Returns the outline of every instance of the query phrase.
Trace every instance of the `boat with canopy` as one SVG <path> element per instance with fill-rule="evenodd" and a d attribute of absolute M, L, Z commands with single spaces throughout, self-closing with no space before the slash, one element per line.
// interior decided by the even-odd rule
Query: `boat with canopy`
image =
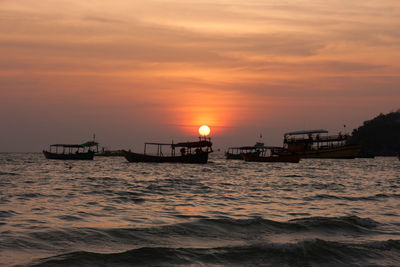
<path fill-rule="evenodd" d="M 288 151 L 285 149 L 281 147 L 269 146 L 264 146 L 259 148 L 259 151 L 258 155 L 253 154 L 249 153 L 245 154 L 242 154 L 243 159 L 248 162 L 278 162 L 297 163 L 300 161 L 300 157 L 301 156 L 296 153 Z"/>
<path fill-rule="evenodd" d="M 261 150 L 264 146 L 264 143 L 258 142 L 253 146 L 231 147 L 229 147 L 225 154 L 226 159 L 243 160 L 243 154 L 248 154 L 252 155 L 257 156 L 260 154 Z"/>
<path fill-rule="evenodd" d="M 93 160 L 95 154 L 98 150 L 98 143 L 94 141 L 89 141 L 82 144 L 54 144 L 50 145 L 50 149 L 48 151 L 44 150 L 43 151 L 44 156 L 48 159 L 71 160 Z"/>
<path fill-rule="evenodd" d="M 123 150 L 122 152 L 125 158 L 130 162 L 145 162 L 162 163 L 166 162 L 175 163 L 207 163 L 209 153 L 213 152 L 211 139 L 207 137 L 199 137 L 199 141 L 193 142 L 169 143 L 145 143 L 144 148 L 144 154 Z M 147 149 L 149 146 L 156 147 L 156 153 L 152 154 L 148 153 Z M 169 153 L 164 154 L 163 148 L 165 147 L 169 148 Z M 175 149 L 179 149 L 178 153 Z"/>
<path fill-rule="evenodd" d="M 288 151 L 297 153 L 303 158 L 323 158 L 346 159 L 354 159 L 358 154 L 361 147 L 357 144 L 348 144 L 349 135 L 340 133 L 336 135 L 328 135 L 328 131 L 323 129 L 318 129 L 316 130 L 311 130 L 288 132 L 284 134 L 284 146 Z"/>

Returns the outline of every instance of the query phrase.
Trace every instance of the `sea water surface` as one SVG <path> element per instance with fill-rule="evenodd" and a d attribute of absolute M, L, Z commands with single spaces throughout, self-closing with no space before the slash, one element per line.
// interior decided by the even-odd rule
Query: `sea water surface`
<path fill-rule="evenodd" d="M 0 153 L 0 266 L 155 266 L 197 265 L 238 266 L 400 266 L 400 161 L 394 158 L 339 160 L 302 159 L 299 164 L 281 163 L 247 163 L 242 161 L 226 160 L 222 156 L 212 155 L 207 165 L 175 164 L 129 163 L 122 157 L 105 158 L 99 157 L 92 161 L 68 161 L 46 160 L 40 153 Z"/>

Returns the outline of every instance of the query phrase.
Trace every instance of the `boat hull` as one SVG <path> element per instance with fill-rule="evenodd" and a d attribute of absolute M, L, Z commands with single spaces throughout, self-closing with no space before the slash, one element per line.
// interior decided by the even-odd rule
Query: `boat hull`
<path fill-rule="evenodd" d="M 241 153 L 237 154 L 231 153 L 225 153 L 226 159 L 242 160 L 244 159 L 243 155 L 246 154 L 250 155 L 257 156 L 261 153 L 259 152 L 251 152 L 247 153 Z"/>
<path fill-rule="evenodd" d="M 300 151 L 296 151 L 300 156 L 302 158 L 315 158 L 336 159 L 352 159 L 356 158 L 358 154 L 360 149 L 360 145 L 349 145 L 345 146 L 335 147 L 330 148 L 326 148 L 315 150 Z"/>
<path fill-rule="evenodd" d="M 44 156 L 48 159 L 67 160 L 93 160 L 94 156 L 94 152 L 81 153 L 71 154 L 62 154 L 54 153 L 46 151 L 43 151 Z"/>
<path fill-rule="evenodd" d="M 296 154 L 287 155 L 283 155 L 267 156 L 268 157 L 260 156 L 256 156 L 249 154 L 244 154 L 243 157 L 245 161 L 250 162 L 281 162 L 294 163 L 298 163 L 300 160 L 300 156 Z"/>
<path fill-rule="evenodd" d="M 208 154 L 210 153 L 205 152 L 197 154 L 192 154 L 177 156 L 160 156 L 148 155 L 136 153 L 125 151 L 123 151 L 123 156 L 130 162 L 138 162 L 161 163 L 187 163 L 204 164 L 208 162 Z"/>
<path fill-rule="evenodd" d="M 225 154 L 226 158 L 226 159 L 241 160 L 243 160 L 243 158 L 242 154 L 237 154 L 227 153 Z"/>

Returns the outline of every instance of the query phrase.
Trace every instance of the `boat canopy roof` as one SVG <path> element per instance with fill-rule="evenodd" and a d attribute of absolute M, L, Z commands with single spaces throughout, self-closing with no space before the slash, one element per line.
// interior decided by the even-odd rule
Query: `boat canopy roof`
<path fill-rule="evenodd" d="M 210 140 L 212 139 L 205 137 L 199 137 L 199 141 L 190 142 L 168 143 L 151 143 L 147 142 L 146 141 L 145 146 L 148 145 L 167 146 L 171 146 L 172 149 L 174 149 L 178 147 L 195 148 L 208 147 L 212 147 L 212 143 Z"/>
<path fill-rule="evenodd" d="M 84 146 L 77 144 L 53 144 L 49 146 L 54 147 L 61 147 L 76 148 L 81 148 Z"/>
<path fill-rule="evenodd" d="M 328 131 L 323 129 L 317 129 L 315 130 L 306 130 L 298 131 L 288 132 L 284 134 L 285 136 L 288 135 L 297 135 L 310 134 L 327 133 L 328 133 Z"/>
<path fill-rule="evenodd" d="M 173 144 L 170 145 L 174 148 L 177 147 L 197 148 L 195 147 L 210 147 L 212 146 L 212 142 L 207 140 L 199 140 L 201 141 L 193 142 L 184 142 Z"/>
<path fill-rule="evenodd" d="M 210 147 L 212 146 L 212 142 L 205 140 L 200 140 L 202 141 L 192 142 L 182 142 L 174 144 L 175 143 L 158 143 L 146 142 L 145 145 L 152 145 L 167 146 L 171 146 L 172 148 L 181 147 L 191 148 L 206 147 Z"/>
<path fill-rule="evenodd" d="M 263 145 L 265 144 L 261 142 L 255 142 L 257 143 L 253 146 L 249 146 L 235 147 L 231 147 L 228 149 L 233 149 L 248 150 L 260 148 L 267 148 Z"/>
<path fill-rule="evenodd" d="M 49 146 L 54 147 L 60 147 L 77 148 L 82 148 L 86 147 L 97 146 L 99 143 L 93 141 L 89 141 L 87 142 L 86 142 L 82 144 L 53 144 Z"/>
<path fill-rule="evenodd" d="M 241 147 L 229 147 L 229 149 L 234 149 L 247 150 L 259 148 L 261 147 L 249 146 L 243 146 Z"/>
<path fill-rule="evenodd" d="M 145 145 L 158 145 L 169 146 L 172 144 L 168 143 L 160 143 L 150 142 L 146 142 Z"/>
<path fill-rule="evenodd" d="M 283 149 L 282 147 L 272 146 L 266 146 L 262 145 L 264 146 L 250 146 L 234 147 L 230 147 L 227 149 L 233 149 L 244 150 L 261 149 Z"/>

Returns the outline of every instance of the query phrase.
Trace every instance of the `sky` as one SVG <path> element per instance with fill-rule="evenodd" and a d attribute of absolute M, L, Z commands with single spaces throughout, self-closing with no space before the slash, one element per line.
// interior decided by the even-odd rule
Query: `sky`
<path fill-rule="evenodd" d="M 400 109 L 400 0 L 290 0 L 286 1 L 268 0 L 239 1 L 233 0 L 148 0 L 144 1 L 118 0 L 0 0 L 0 151 L 41 151 L 53 143 L 82 143 L 91 139 L 94 133 L 101 145 L 113 149 L 128 148 L 141 151 L 145 142 L 189 141 L 197 138 L 199 125 L 209 125 L 215 148 L 225 149 L 229 146 L 250 145 L 255 143 L 261 134 L 267 145 L 281 145 L 284 133 L 289 131 L 324 128 L 334 133 L 352 130 L 381 113 L 386 113 Z"/>

